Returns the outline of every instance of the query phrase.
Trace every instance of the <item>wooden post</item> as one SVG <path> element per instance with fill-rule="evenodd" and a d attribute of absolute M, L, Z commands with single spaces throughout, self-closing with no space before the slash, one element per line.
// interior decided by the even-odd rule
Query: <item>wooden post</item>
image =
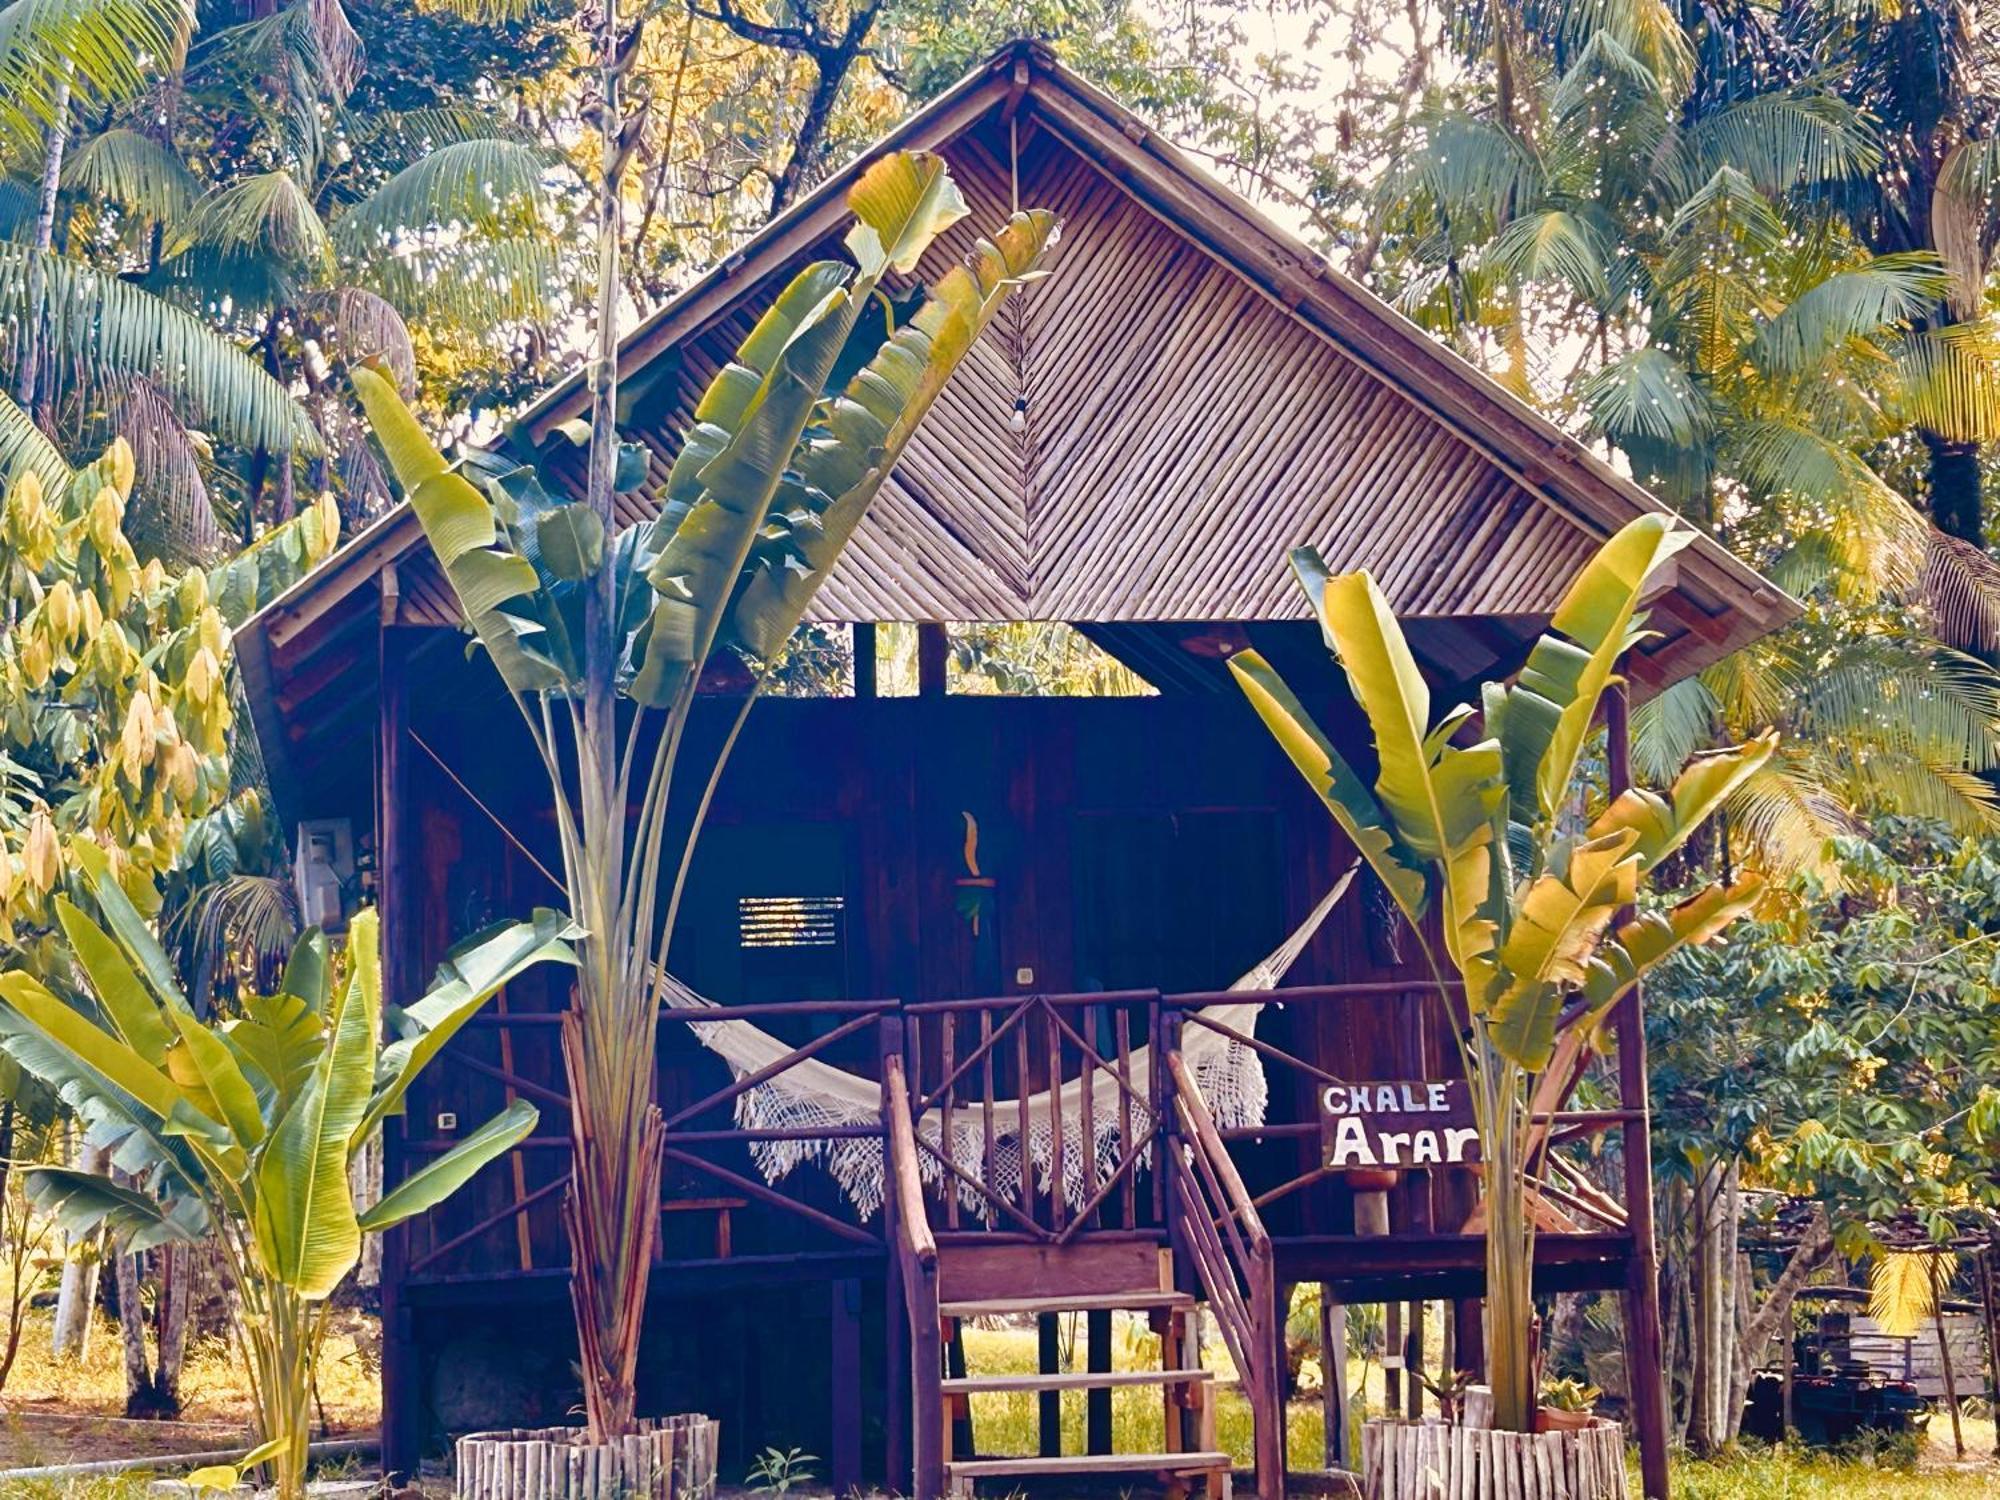
<path fill-rule="evenodd" d="M 1649 1094 L 1641 986 L 1635 985 L 1616 1006 L 1614 1018 L 1621 1107 L 1639 1115 L 1622 1126 L 1621 1137 L 1629 1247 L 1622 1298 L 1629 1399 L 1640 1448 L 1644 1500 L 1669 1500 L 1668 1426 L 1652 1190 Z M 1615 797 L 1630 787 L 1629 704 L 1623 684 L 1611 686 L 1605 700 L 1609 794 Z"/>
<path fill-rule="evenodd" d="M 878 682 L 877 627 L 873 622 L 853 624 L 851 649 L 853 694 L 858 699 L 872 699 L 879 695 Z"/>
<path fill-rule="evenodd" d="M 1404 1404 L 1402 1370 L 1406 1355 L 1403 1321 L 1404 1304 L 1391 1300 L 1385 1306 L 1384 1372 L 1385 1414 L 1392 1416 L 1401 1411 Z"/>
<path fill-rule="evenodd" d="M 1946 1287 L 1939 1271 L 1939 1257 L 1935 1254 L 1930 1257 L 1929 1268 L 1933 1303 L 1934 1327 L 1937 1340 L 1946 1399 L 1950 1411 L 1956 1458 L 1962 1460 L 1965 1456 L 1965 1446 L 1954 1369 L 1943 1309 Z"/>
<path fill-rule="evenodd" d="M 1105 1386 L 1090 1388 L 1086 1394 L 1086 1452 L 1092 1454 L 1111 1454 L 1114 1450 L 1112 1388 Z M 1109 1373 L 1113 1368 L 1113 1320 L 1110 1310 L 1092 1310 L 1087 1313 L 1087 1367 L 1090 1373 Z"/>
<path fill-rule="evenodd" d="M 946 692 L 949 643 L 946 625 L 934 623 L 918 624 L 918 692 L 920 697 L 943 697 Z"/>
<path fill-rule="evenodd" d="M 884 1451 L 885 1488 L 893 1493 L 914 1480 L 911 1443 L 913 1358 L 909 1296 L 900 1251 L 899 1195 L 892 1190 L 884 1192 L 883 1227 L 886 1254 L 885 1296 L 886 1416 Z M 883 1079 L 883 1117 L 886 1124 L 891 1103 L 888 1083 L 890 1057 L 901 1058 L 903 1050 L 903 1020 L 899 1014 L 884 1015 L 878 1031 L 879 1077 Z"/>
<path fill-rule="evenodd" d="M 1424 1368 L 1424 1345 L 1426 1318 L 1426 1304 L 1420 1300 L 1408 1303 L 1405 1349 L 1405 1370 L 1407 1375 L 1406 1398 L 1406 1415 L 1413 1420 L 1422 1419 L 1425 1394 L 1421 1378 Z"/>
<path fill-rule="evenodd" d="M 863 1418 L 860 1322 L 861 1282 L 853 1277 L 830 1281 L 831 1432 L 830 1479 L 835 1495 L 845 1495 L 861 1486 L 861 1434 Z"/>
<path fill-rule="evenodd" d="M 399 595 L 394 567 L 382 572 L 378 637 L 378 690 L 376 836 L 384 995 L 391 1004 L 406 1005 L 418 997 L 416 979 L 421 970 L 418 884 L 410 870 L 414 802 L 409 773 L 408 743 L 409 701 L 407 632 L 394 626 Z M 424 1408 L 411 1314 L 401 1295 L 408 1272 L 410 1224 L 406 1221 L 385 1231 L 380 1281 L 382 1414 L 381 1421 L 382 1465 L 385 1476 L 416 1476 L 421 1458 Z M 398 1114 L 383 1123 L 383 1189 L 385 1193 L 404 1177 L 404 1117 Z"/>
<path fill-rule="evenodd" d="M 1038 1394 L 1038 1446 L 1041 1457 L 1055 1457 L 1061 1454 L 1061 1393 L 1055 1390 L 1045 1390 Z M 1060 1373 L 1060 1331 L 1057 1314 L 1043 1313 L 1037 1317 L 1038 1343 L 1038 1366 L 1044 1375 Z"/>
<path fill-rule="evenodd" d="M 1794 1371 L 1795 1361 L 1794 1338 L 1789 1329 L 1781 1330 L 1782 1365 L 1781 1370 L 1781 1436 L 1788 1440 L 1794 1428 Z"/>
<path fill-rule="evenodd" d="M 1330 1285 L 1321 1283 L 1320 1341 L 1323 1391 L 1323 1423 L 1325 1435 L 1325 1467 L 1352 1470 L 1354 1465 L 1350 1449 L 1348 1395 L 1345 1379 L 1347 1355 L 1345 1306 L 1332 1299 Z"/>
<path fill-rule="evenodd" d="M 2000 1412 L 2000 1302 L 1996 1302 L 1996 1281 L 2000 1281 L 1995 1271 L 1994 1258 L 2000 1247 L 1989 1241 L 1974 1258 L 1979 1273 L 1982 1313 L 1986 1338 L 1989 1393 L 1991 1405 L 1996 1412 Z M 1996 1432 L 1996 1455 L 2000 1455 L 2000 1432 Z"/>

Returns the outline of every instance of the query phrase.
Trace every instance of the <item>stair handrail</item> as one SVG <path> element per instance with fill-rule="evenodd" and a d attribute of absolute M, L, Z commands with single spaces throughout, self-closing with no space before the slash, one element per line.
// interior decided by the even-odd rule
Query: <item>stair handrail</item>
<path fill-rule="evenodd" d="M 894 1247 L 910 1330 L 911 1366 L 913 1493 L 915 1500 L 937 1500 L 944 1492 L 943 1430 L 943 1348 L 936 1241 L 928 1221 L 907 1079 L 901 1054 L 892 1051 L 882 1060 L 887 1163 L 896 1227 Z"/>
<path fill-rule="evenodd" d="M 1279 1370 L 1282 1323 L 1277 1305 L 1275 1255 L 1270 1236 L 1178 1047 L 1165 1054 L 1182 1148 L 1167 1163 L 1169 1190 L 1179 1227 L 1178 1240 L 1188 1253 L 1252 1407 L 1257 1493 L 1264 1498 L 1283 1494 L 1283 1396 Z"/>

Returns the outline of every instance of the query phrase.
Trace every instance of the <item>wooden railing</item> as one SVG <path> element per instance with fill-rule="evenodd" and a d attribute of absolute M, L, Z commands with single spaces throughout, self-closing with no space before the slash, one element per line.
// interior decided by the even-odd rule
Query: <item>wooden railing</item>
<path fill-rule="evenodd" d="M 1266 1496 L 1283 1492 L 1283 1392 L 1279 1358 L 1282 1336 L 1272 1241 L 1177 1047 L 1164 1054 L 1171 1087 L 1173 1125 L 1165 1141 L 1175 1250 L 1191 1264 L 1238 1372 L 1241 1387 L 1252 1408 L 1258 1494 Z"/>
<path fill-rule="evenodd" d="M 929 1159 L 940 1187 L 936 1218 L 943 1232 L 994 1232 L 1063 1245 L 1095 1229 L 1128 1230 L 1160 1226 L 1165 1209 L 1158 1183 L 1142 1190 L 1140 1173 L 1153 1145 L 1152 1081 L 1135 1053 L 1153 1043 L 1161 1008 L 1157 990 L 1072 994 L 1037 994 L 914 1003 L 903 1007 L 913 1120 L 935 1115 L 939 1129 L 917 1132 L 915 1147 Z M 1038 1100 L 1054 1143 L 1073 1134 L 1085 1144 L 1077 1160 L 1053 1148 L 1040 1181 L 1029 1147 Z M 1119 1159 L 1100 1169 L 1096 1142 L 1115 1130 Z M 968 1163 L 953 1144 L 967 1134 L 978 1143 L 977 1162 Z M 998 1167 L 1004 1150 L 1009 1160 L 1018 1147 L 1022 1167 L 1010 1177 Z"/>
<path fill-rule="evenodd" d="M 934 1500 L 943 1493 L 942 1323 L 940 1318 L 937 1246 L 928 1221 L 911 1101 L 901 1056 L 892 1054 L 884 1058 L 883 1113 L 887 1124 L 888 1214 L 893 1221 L 892 1258 L 910 1328 L 913 1488 L 914 1500 Z"/>

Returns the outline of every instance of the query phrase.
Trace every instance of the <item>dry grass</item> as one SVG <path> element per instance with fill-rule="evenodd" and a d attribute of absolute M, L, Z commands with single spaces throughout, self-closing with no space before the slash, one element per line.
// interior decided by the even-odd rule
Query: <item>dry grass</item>
<path fill-rule="evenodd" d="M 16 1365 L 0 1400 L 0 1467 L 39 1466 L 85 1457 L 108 1458 L 231 1447 L 240 1440 L 249 1422 L 250 1406 L 241 1368 L 229 1346 L 221 1340 L 203 1341 L 190 1349 L 182 1372 L 183 1422 L 133 1422 L 122 1419 L 125 1390 L 122 1347 L 117 1325 L 101 1318 L 92 1331 L 83 1361 L 56 1361 L 50 1354 L 51 1314 L 31 1312 Z M 329 1430 L 335 1433 L 372 1429 L 380 1419 L 376 1373 L 351 1336 L 331 1334 L 317 1385 Z"/>

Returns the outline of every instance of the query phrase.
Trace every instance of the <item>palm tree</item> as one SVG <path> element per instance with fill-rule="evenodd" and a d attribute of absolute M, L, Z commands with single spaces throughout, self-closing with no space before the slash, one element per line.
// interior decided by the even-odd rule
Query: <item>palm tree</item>
<path fill-rule="evenodd" d="M 150 513 L 139 527 L 149 544 L 174 556 L 215 555 L 225 529 L 248 541 L 265 521 L 293 514 L 299 463 L 312 490 L 339 490 L 352 524 L 386 503 L 389 489 L 347 407 L 325 380 L 329 365 L 378 358 L 414 393 L 417 327 L 435 342 L 474 337 L 503 353 L 522 326 L 552 318 L 572 277 L 557 247 L 563 156 L 505 120 L 452 105 L 352 116 L 345 105 L 363 75 L 362 43 L 337 0 L 295 0 L 267 15 L 215 32 L 149 75 L 146 89 L 92 115 L 97 128 L 50 135 L 42 147 L 41 248 L 0 247 L 0 313 L 31 332 L 0 342 L 0 374 L 21 397 L 16 411 L 0 406 L 0 463 L 53 465 L 67 446 L 89 447 L 117 433 L 132 446 Z M 33 425 L 63 442 L 38 441 Z"/>
<path fill-rule="evenodd" d="M 1980 774 L 2000 766 L 2000 680 L 1936 639 L 1938 625 L 1992 633 L 1995 569 L 1931 530 L 1878 467 L 1906 433 L 1943 409 L 2000 420 L 2000 382 L 1971 359 L 1942 360 L 1925 316 L 1948 283 L 1935 256 L 1871 253 L 1838 210 L 1840 194 L 1883 164 L 1881 140 L 1846 100 L 1805 85 L 1738 94 L 1710 86 L 1692 45 L 1671 46 L 1663 31 L 1583 22 L 1618 16 L 1620 6 L 1562 10 L 1523 32 L 1557 45 L 1514 60 L 1512 126 L 1493 113 L 1440 109 L 1383 184 L 1381 207 L 1401 257 L 1396 295 L 1406 310 L 1582 431 L 1612 443 L 1639 477 L 1688 516 L 1716 530 L 1815 606 L 1813 622 L 1684 683 L 1640 716 L 1641 752 L 1662 768 L 1696 745 L 1780 723 L 1788 746 L 1739 792 L 1728 813 L 1748 847 L 1778 867 L 1824 866 L 1829 837 L 1858 804 L 1940 814 L 1966 830 L 1996 826 L 1995 796 Z"/>

